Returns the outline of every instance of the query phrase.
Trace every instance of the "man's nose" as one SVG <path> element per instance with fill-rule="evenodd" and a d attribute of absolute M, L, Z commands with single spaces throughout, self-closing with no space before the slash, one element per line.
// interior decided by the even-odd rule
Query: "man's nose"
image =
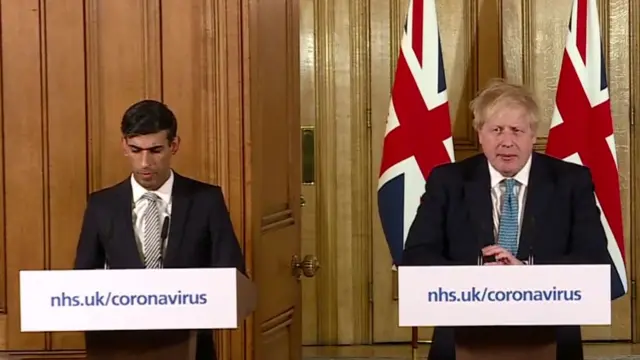
<path fill-rule="evenodd" d="M 514 137 L 512 134 L 506 133 L 504 134 L 502 134 L 500 140 L 500 146 L 509 148 L 510 147 L 514 146 Z"/>
<path fill-rule="evenodd" d="M 143 151 L 141 155 L 141 166 L 143 167 L 147 167 L 150 163 L 150 156 L 148 152 L 144 151 Z"/>

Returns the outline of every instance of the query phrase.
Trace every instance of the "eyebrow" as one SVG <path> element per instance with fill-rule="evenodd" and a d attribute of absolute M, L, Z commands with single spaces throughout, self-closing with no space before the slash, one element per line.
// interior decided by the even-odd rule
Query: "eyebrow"
<path fill-rule="evenodd" d="M 504 125 L 496 125 L 495 128 L 502 129 L 520 129 L 523 127 L 518 126 Z"/>
<path fill-rule="evenodd" d="M 130 144 L 127 145 L 134 150 L 155 150 L 165 147 L 162 145 L 157 145 L 147 148 L 145 148 Z"/>

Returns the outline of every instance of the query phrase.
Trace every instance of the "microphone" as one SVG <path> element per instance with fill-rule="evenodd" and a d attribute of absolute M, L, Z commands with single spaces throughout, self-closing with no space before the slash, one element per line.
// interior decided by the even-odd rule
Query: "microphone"
<path fill-rule="evenodd" d="M 477 265 L 482 265 L 486 262 L 495 262 L 495 256 L 484 256 L 482 252 L 483 248 L 489 245 L 483 237 L 483 235 L 491 231 L 487 228 L 487 224 L 483 223 L 479 223 L 477 224 L 481 231 L 480 231 L 478 239 L 478 256 Z"/>
<path fill-rule="evenodd" d="M 528 250 L 528 258 L 527 260 L 529 265 L 534 265 L 534 256 L 533 247 L 535 239 L 535 234 L 534 229 L 535 231 L 535 217 L 532 216 L 530 219 L 531 235 L 531 242 Z"/>
<path fill-rule="evenodd" d="M 475 223 L 476 227 L 475 228 L 478 233 L 476 234 L 478 235 L 477 242 L 477 265 L 480 266 L 484 264 L 484 259 L 483 255 L 482 250 L 484 246 L 483 245 L 482 237 L 483 229 L 482 225 L 479 221 Z"/>
<path fill-rule="evenodd" d="M 164 266 L 164 253 L 165 243 L 169 232 L 170 216 L 165 216 L 163 221 L 161 233 L 160 246 L 161 247 L 160 252 L 160 262 L 161 266 Z"/>

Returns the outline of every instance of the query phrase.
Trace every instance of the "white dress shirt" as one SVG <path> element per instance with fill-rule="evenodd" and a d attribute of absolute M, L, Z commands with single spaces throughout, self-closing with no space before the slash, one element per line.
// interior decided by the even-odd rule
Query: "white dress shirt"
<path fill-rule="evenodd" d="M 169 179 L 157 190 L 153 191 L 149 191 L 138 184 L 132 174 L 131 178 L 133 209 L 133 215 L 134 230 L 138 247 L 142 251 L 142 255 L 146 253 L 146 249 L 144 249 L 144 231 L 143 233 L 144 226 L 142 216 L 148 204 L 147 200 L 141 199 L 145 193 L 150 192 L 154 193 L 159 196 L 160 200 L 159 207 L 159 211 L 161 215 L 161 226 L 163 223 L 165 217 L 170 217 L 171 213 L 171 198 L 174 180 L 174 173 L 171 171 Z M 165 249 L 168 241 L 164 241 Z"/>
<path fill-rule="evenodd" d="M 491 190 L 492 207 L 494 230 L 494 237 L 497 243 L 499 226 L 503 200 L 504 184 L 500 183 L 507 178 L 502 175 L 489 163 L 489 167 Z M 517 181 L 514 190 L 518 200 L 518 243 L 520 235 L 522 223 L 522 217 L 524 209 L 527 189 L 531 165 L 531 156 L 530 156 L 524 167 L 512 178 Z"/>

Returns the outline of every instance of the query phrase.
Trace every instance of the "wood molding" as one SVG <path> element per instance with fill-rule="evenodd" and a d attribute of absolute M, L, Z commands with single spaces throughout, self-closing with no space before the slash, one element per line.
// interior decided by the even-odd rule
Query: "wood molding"
<path fill-rule="evenodd" d="M 245 257 L 247 274 L 251 279 L 253 270 L 251 238 L 246 231 L 247 223 L 244 190 L 245 189 L 244 126 L 243 92 L 242 80 L 246 54 L 243 53 L 243 41 L 242 33 L 248 26 L 242 15 L 246 1 L 232 3 L 215 0 L 204 0 L 201 19 L 203 28 L 203 58 L 201 67 L 204 72 L 203 80 L 204 90 L 201 96 L 203 117 L 211 119 L 203 136 L 207 138 L 203 141 L 205 153 L 213 155 L 208 158 L 207 169 L 207 177 L 210 182 L 220 184 L 224 189 L 235 232 L 241 244 Z M 252 360 L 252 322 L 253 316 L 249 316 L 238 329 L 217 331 L 214 336 L 219 359 Z"/>
<path fill-rule="evenodd" d="M 6 216 L 5 212 L 6 206 L 5 192 L 0 190 L 0 269 L 4 269 L 2 273 L 0 273 L 0 314 L 6 314 L 8 298 L 7 289 L 8 275 L 6 269 L 6 239 Z M 5 178 L 6 174 L 5 167 L 5 144 L 4 137 L 0 135 L 0 189 L 5 189 Z M 0 129 L 4 129 L 5 120 L 4 111 L 4 107 L 5 98 L 2 90 L 2 86 L 0 85 Z M 4 83 L 4 69 L 0 67 L 0 84 Z M 0 342 L 5 342 L 7 338 L 0 338 Z M 0 329 L 7 329 L 4 326 Z M 0 22 L 2 18 L 0 13 Z M 7 334 L 5 330 L 3 334 Z M 1 3 L 0 5 L 0 10 L 1 12 Z"/>
<path fill-rule="evenodd" d="M 1 356 L 5 355 L 8 356 L 8 359 L 14 360 L 61 360 L 82 359 L 86 359 L 86 353 L 83 351 L 70 351 L 60 350 L 58 351 L 40 351 L 6 352 L 0 353 L 0 359 L 5 359 Z"/>
<path fill-rule="evenodd" d="M 467 24 L 459 37 L 462 41 L 461 52 L 456 51 L 453 55 L 462 59 L 450 59 L 447 63 L 452 64 L 453 60 L 457 66 L 449 66 L 445 68 L 448 83 L 455 84 L 457 80 L 464 83 L 457 97 L 455 91 L 455 86 L 450 90 L 453 96 L 450 105 L 452 115 L 452 127 L 454 147 L 458 150 L 476 151 L 478 147 L 477 137 L 471 121 L 472 115 L 468 105 L 478 90 L 478 75 L 481 65 L 478 61 L 482 49 L 478 49 L 478 44 L 481 36 L 486 37 L 487 31 L 479 31 L 478 26 L 479 18 L 481 14 L 476 1 L 467 1 L 461 6 L 463 15 L 462 19 L 463 23 Z M 491 62 L 486 60 L 482 66 L 499 66 L 500 61 Z M 463 77 L 457 76 L 455 69 L 459 67 L 466 70 Z M 440 17 L 448 8 L 441 7 L 438 11 Z"/>
<path fill-rule="evenodd" d="M 16 349 L 45 349 L 45 333 L 20 333 L 19 298 L 19 270 L 40 269 L 44 267 L 44 254 L 45 218 L 50 215 L 46 212 L 45 186 L 49 182 L 46 176 L 48 169 L 42 168 L 47 161 L 44 140 L 47 132 L 46 103 L 43 99 L 47 94 L 46 84 L 42 83 L 41 74 L 47 58 L 42 55 L 41 2 L 33 1 L 5 2 L 0 3 L 0 20 L 2 36 L 3 117 L 12 120 L 3 122 L 4 149 L 11 149 L 11 156 L 4 157 L 5 235 L 7 290 L 7 346 Z M 20 209 L 30 209 L 28 215 Z"/>
<path fill-rule="evenodd" d="M 457 53 L 448 56 L 456 56 L 469 59 L 465 62 L 466 75 L 458 102 L 452 104 L 456 111 L 451 113 L 453 125 L 453 139 L 455 151 L 455 159 L 458 161 L 475 154 L 479 151 L 479 145 L 476 133 L 472 125 L 473 115 L 468 106 L 479 90 L 483 88 L 489 80 L 503 76 L 504 72 L 503 65 L 503 45 L 501 40 L 504 24 L 502 17 L 502 0 L 485 0 L 483 1 L 464 1 L 464 23 L 469 25 L 460 37 L 465 39 L 462 46 L 463 54 Z M 455 68 L 450 66 L 446 69 L 448 79 L 454 76 Z M 446 13 L 447 8 L 441 8 L 438 13 L 440 18 Z M 461 49 L 460 44 L 455 50 Z M 450 90 L 455 91 L 455 86 Z"/>
<path fill-rule="evenodd" d="M 303 163 L 308 171 L 303 170 L 307 175 L 302 185 L 301 194 L 301 252 L 303 256 L 307 254 L 316 255 L 321 262 L 323 272 L 326 265 L 325 259 L 321 257 L 318 250 L 320 235 L 318 224 L 318 172 L 320 168 L 318 163 L 319 155 L 319 145 L 316 121 L 318 119 L 319 107 L 315 100 L 319 90 L 316 84 L 319 79 L 317 56 L 317 50 L 319 46 L 316 29 L 317 18 L 316 6 L 315 2 L 301 2 L 300 7 L 300 94 L 301 104 L 311 104 L 306 106 L 301 106 L 301 131 L 305 134 L 303 138 L 302 153 Z M 319 275 L 312 278 L 308 278 L 301 282 L 302 292 L 302 344 L 307 345 L 320 345 L 318 323 L 320 316 L 318 299 L 321 292 L 318 280 Z"/>
<path fill-rule="evenodd" d="M 371 55 L 370 62 L 370 69 L 372 74 L 386 74 L 386 76 L 375 76 L 370 78 L 371 96 L 371 154 L 372 166 L 369 173 L 372 179 L 378 179 L 380 170 L 379 165 L 381 161 L 381 148 L 384 138 L 384 128 L 389 109 L 388 101 L 383 102 L 378 99 L 388 99 L 395 75 L 395 66 L 400 45 L 399 38 L 393 30 L 404 25 L 400 14 L 401 1 L 393 2 L 385 0 L 370 0 L 370 30 L 372 35 L 370 46 Z M 371 194 L 372 240 L 371 245 L 372 265 L 371 269 L 372 317 L 372 333 L 371 342 L 376 342 L 380 335 L 384 337 L 389 331 L 387 323 L 382 326 L 376 325 L 382 321 L 388 321 L 382 314 L 390 309 L 387 305 L 389 298 L 383 298 L 385 292 L 392 293 L 390 266 L 380 266 L 375 264 L 390 264 L 390 257 L 389 252 L 380 223 L 377 208 L 377 181 L 372 181 L 370 188 Z"/>
<path fill-rule="evenodd" d="M 633 269 L 633 253 L 635 241 L 631 240 L 635 230 L 636 224 L 633 220 L 633 194 L 640 184 L 631 177 L 632 165 L 640 159 L 633 156 L 632 147 L 634 146 L 632 138 L 630 93 L 639 85 L 631 81 L 630 20 L 631 3 L 636 0 L 599 0 L 598 5 L 601 27 L 603 48 L 605 55 L 610 100 L 616 146 L 620 188 L 622 203 L 623 235 L 626 252 L 626 273 L 630 288 Z M 612 308 L 612 325 L 607 327 L 583 327 L 583 338 L 587 340 L 605 338 L 619 340 L 632 340 L 634 325 L 632 307 L 632 297 L 630 292 L 623 297 L 614 301 Z"/>
<path fill-rule="evenodd" d="M 335 47 L 334 39 L 335 25 L 335 0 L 314 0 L 314 6 L 316 29 L 316 65 L 317 107 L 316 128 L 318 145 L 317 172 L 317 220 L 317 250 L 319 259 L 329 259 L 324 262 L 322 270 L 316 277 L 318 292 L 324 300 L 318 303 L 318 342 L 323 343 L 337 343 L 338 329 L 337 318 L 337 297 L 334 280 L 338 278 L 337 269 L 337 252 L 336 245 L 337 231 L 335 221 L 337 215 L 335 178 L 336 160 L 336 112 L 335 65 L 333 60 Z"/>
<path fill-rule="evenodd" d="M 629 290 L 632 294 L 633 298 L 632 302 L 633 324 L 640 324 L 640 300 L 634 292 L 637 286 L 637 282 L 640 277 L 640 266 L 638 266 L 638 259 L 640 259 L 640 246 L 637 246 L 640 234 L 637 225 L 640 221 L 640 180 L 640 174 L 637 159 L 640 159 L 640 128 L 638 124 L 640 121 L 640 79 L 640 1 L 630 1 L 629 8 L 629 35 L 630 43 L 629 47 L 630 63 L 629 75 L 630 83 L 630 119 L 631 129 L 630 133 L 631 157 L 635 160 L 630 162 L 631 172 L 631 185 L 632 203 L 631 207 L 633 214 L 630 218 L 632 224 L 630 240 L 631 248 L 627 248 L 627 263 L 631 263 L 633 266 L 630 272 L 631 281 Z M 640 342 L 640 327 L 634 325 L 633 342 Z"/>
<path fill-rule="evenodd" d="M 45 262 L 44 266 L 48 269 L 66 269 L 72 266 L 76 245 L 71 239 L 77 239 L 85 204 L 88 166 L 87 161 L 75 162 L 68 160 L 78 158 L 86 159 L 87 140 L 86 75 L 81 72 L 71 79 L 68 75 L 85 66 L 84 11 L 82 7 L 70 6 L 70 0 L 46 4 L 41 16 L 42 37 L 46 40 L 40 51 L 45 54 L 47 71 L 41 78 L 41 82 L 46 85 L 46 100 L 48 123 L 47 137 L 48 155 L 48 213 L 45 217 L 45 226 L 49 234 L 44 240 Z M 66 332 L 46 334 L 45 345 L 49 350 L 67 347 L 76 348 L 82 345 L 78 333 Z M 69 136 L 69 127 L 78 132 L 73 136 Z"/>
<path fill-rule="evenodd" d="M 352 181 L 351 192 L 352 236 L 344 238 L 346 244 L 351 238 L 351 263 L 338 271 L 344 274 L 351 274 L 350 278 L 352 293 L 350 294 L 352 306 L 341 310 L 338 315 L 340 329 L 345 329 L 339 335 L 339 344 L 363 344 L 370 343 L 371 337 L 370 269 L 371 265 L 371 212 L 359 210 L 371 208 L 371 195 L 370 188 L 372 180 L 370 176 L 372 164 L 370 155 L 371 141 L 371 88 L 370 81 L 371 73 L 370 64 L 371 54 L 369 46 L 370 40 L 370 5 L 368 1 L 349 1 L 350 44 L 351 52 L 350 56 L 351 70 L 350 82 L 351 92 L 350 96 L 351 142 L 351 162 L 350 166 Z"/>
<path fill-rule="evenodd" d="M 633 251 L 635 242 L 631 240 L 636 231 L 637 223 L 633 221 L 633 195 L 640 185 L 631 175 L 632 168 L 639 158 L 633 156 L 633 129 L 631 125 L 631 92 L 639 85 L 631 81 L 631 59 L 632 53 L 630 44 L 631 26 L 631 3 L 635 0 L 600 0 L 599 5 L 603 42 L 603 47 L 606 61 L 612 117 L 613 117 L 622 205 L 623 234 L 626 257 L 626 273 L 630 290 L 633 275 L 634 263 Z M 633 338 L 634 321 L 632 307 L 633 300 L 630 291 L 627 295 L 615 301 L 612 308 L 613 322 L 612 327 L 599 329 L 586 327 L 583 333 L 584 339 L 602 337 L 598 334 L 607 334 L 611 339 L 629 340 Z"/>

